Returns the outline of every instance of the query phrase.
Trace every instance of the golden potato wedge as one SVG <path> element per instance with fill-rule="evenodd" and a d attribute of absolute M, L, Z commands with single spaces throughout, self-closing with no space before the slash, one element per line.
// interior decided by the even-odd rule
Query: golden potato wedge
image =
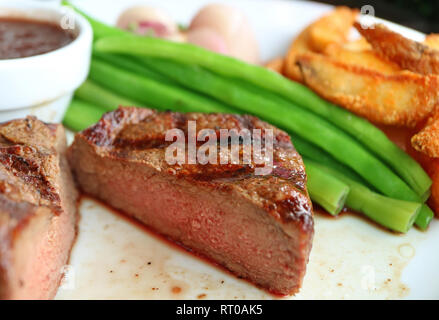
<path fill-rule="evenodd" d="M 264 65 L 265 67 L 266 68 L 282 74 L 283 73 L 284 65 L 284 59 L 283 57 L 279 57 L 269 61 Z"/>
<path fill-rule="evenodd" d="M 373 48 L 372 47 L 367 41 L 364 37 L 360 37 L 359 39 L 347 42 L 343 44 L 343 48 L 348 50 L 355 51 L 361 51 L 370 50 Z"/>
<path fill-rule="evenodd" d="M 345 63 L 341 60 L 319 54 L 307 53 L 297 57 L 297 62 L 301 70 L 304 83 L 324 98 L 374 122 L 382 124 L 414 127 L 420 121 L 428 116 L 438 102 L 439 79 L 436 75 L 425 76 L 406 71 L 388 75 L 362 67 Z"/>
<path fill-rule="evenodd" d="M 301 54 L 312 51 L 322 52 L 329 43 L 342 43 L 347 41 L 348 36 L 358 12 L 347 7 L 337 7 L 337 8 L 305 28 L 292 43 L 287 54 L 285 59 L 284 72 L 286 76 L 293 80 L 301 82 L 301 73 L 296 64 L 296 57 Z"/>
<path fill-rule="evenodd" d="M 394 62 L 400 66 L 401 68 L 425 75 L 434 74 L 439 74 L 439 50 L 434 49 L 426 45 L 404 37 L 381 24 L 374 25 L 373 28 L 363 29 L 360 24 L 357 22 L 353 24 L 363 37 L 364 36 L 376 52 L 390 61 Z"/>
<path fill-rule="evenodd" d="M 433 116 L 429 118 L 425 127 L 411 138 L 411 143 L 413 148 L 418 151 L 423 153 L 428 156 L 432 158 L 439 158 L 439 110 L 436 110 Z M 439 49 L 439 34 L 431 34 L 426 36 L 424 43 L 426 45 L 433 49 Z M 436 207 L 439 207 L 439 200 L 436 200 Z M 435 189 L 439 191 L 439 187 Z M 437 175 L 439 178 L 439 171 Z M 435 198 L 439 198 L 439 196 Z"/>
<path fill-rule="evenodd" d="M 348 43 L 342 46 L 338 44 L 332 44 L 327 46 L 324 53 L 328 56 L 333 58 L 346 64 L 350 64 L 365 68 L 386 74 L 393 74 L 402 70 L 399 68 L 399 66 L 380 57 L 374 52 L 370 49 L 359 50 L 360 46 L 355 49 L 347 49 L 354 47 Z"/>
<path fill-rule="evenodd" d="M 301 54 L 311 51 L 311 47 L 309 45 L 309 29 L 307 28 L 301 32 L 298 36 L 292 43 L 286 56 L 284 63 L 284 72 L 287 77 L 295 81 L 301 82 L 301 73 L 296 63 L 296 57 Z"/>
<path fill-rule="evenodd" d="M 430 34 L 426 36 L 424 43 L 425 44 L 431 48 L 434 49 L 439 50 L 439 34 Z"/>
<path fill-rule="evenodd" d="M 411 143 L 414 149 L 427 155 L 430 157 L 437 158 L 439 157 L 439 112 L 436 112 L 434 116 L 429 119 L 426 126 L 422 130 L 416 134 L 411 138 Z"/>
<path fill-rule="evenodd" d="M 342 44 L 341 43 L 347 42 L 349 33 L 358 14 L 358 10 L 354 10 L 344 6 L 340 6 L 329 14 L 321 18 L 311 25 L 309 32 L 309 39 L 311 48 L 316 52 L 323 52 L 328 45 L 334 43 Z"/>

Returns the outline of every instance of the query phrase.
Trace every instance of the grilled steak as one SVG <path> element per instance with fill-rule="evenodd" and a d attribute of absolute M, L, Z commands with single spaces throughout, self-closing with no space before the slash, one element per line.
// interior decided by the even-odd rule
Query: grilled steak
<path fill-rule="evenodd" d="M 253 117 L 233 115 L 161 112 L 140 108 L 120 108 L 113 112 L 105 114 L 97 124 L 77 134 L 68 152 L 68 159 L 78 182 L 84 192 L 96 197 L 131 216 L 186 248 L 221 265 L 240 277 L 247 279 L 275 294 L 293 294 L 300 288 L 312 243 L 313 229 L 312 206 L 306 190 L 306 176 L 301 158 L 295 150 L 287 134 Z M 217 136 L 221 135 L 220 129 L 274 129 L 274 142 L 273 171 L 268 175 L 255 175 L 255 163 L 246 164 L 242 161 L 237 164 L 170 164 L 165 158 L 167 146 L 171 143 L 165 140 L 167 129 L 178 128 L 188 133 L 188 121 L 196 121 L 197 131 L 212 128 Z"/>
<path fill-rule="evenodd" d="M 77 195 L 65 155 L 66 149 L 65 132 L 61 125 L 45 124 L 32 116 L 25 119 L 15 120 L 0 125 L 0 299 L 49 299 L 54 298 L 62 276 L 62 268 L 67 262 L 76 233 L 76 205 Z"/>

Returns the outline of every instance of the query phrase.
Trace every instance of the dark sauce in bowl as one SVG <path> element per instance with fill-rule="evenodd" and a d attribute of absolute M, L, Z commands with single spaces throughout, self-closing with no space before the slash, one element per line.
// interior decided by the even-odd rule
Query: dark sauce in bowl
<path fill-rule="evenodd" d="M 74 35 L 70 32 L 53 23 L 41 21 L 12 18 L 0 18 L 0 60 L 5 59 L 13 59 L 33 56 L 53 51 L 65 46 L 74 40 Z"/>

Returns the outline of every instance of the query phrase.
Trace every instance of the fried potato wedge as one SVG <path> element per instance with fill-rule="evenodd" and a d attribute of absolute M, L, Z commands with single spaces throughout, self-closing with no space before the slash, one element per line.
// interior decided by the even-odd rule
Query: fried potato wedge
<path fill-rule="evenodd" d="M 425 44 L 431 48 L 434 49 L 439 50 L 439 34 L 430 34 L 426 36 L 424 43 Z"/>
<path fill-rule="evenodd" d="M 411 144 L 414 149 L 432 158 L 439 158 L 439 110 L 436 110 L 433 116 L 428 119 L 427 123 L 422 130 L 421 130 L 411 138 Z M 431 48 L 435 49 L 439 49 L 439 34 L 431 34 L 426 36 L 424 43 Z M 437 181 L 435 189 L 435 197 L 433 194 L 433 186 L 432 189 L 432 198 L 435 198 L 435 207 L 439 208 L 439 174 L 439 169 L 434 174 Z M 435 159 L 435 161 L 439 161 L 439 159 Z M 439 215 L 439 209 L 438 210 Z"/>
<path fill-rule="evenodd" d="M 284 65 L 284 58 L 280 57 L 268 61 L 264 66 L 266 68 L 282 74 L 283 73 Z"/>
<path fill-rule="evenodd" d="M 295 81 L 302 82 L 301 74 L 300 70 L 296 64 L 296 59 L 298 55 L 308 52 L 312 50 L 309 44 L 309 29 L 307 28 L 301 32 L 298 36 L 292 43 L 286 56 L 284 63 L 284 72 L 287 77 Z"/>
<path fill-rule="evenodd" d="M 420 121 L 428 116 L 438 102 L 439 81 L 437 76 L 424 76 L 407 71 L 400 72 L 388 75 L 365 68 L 345 63 L 341 60 L 319 54 L 307 53 L 297 57 L 297 62 L 301 70 L 304 83 L 324 98 L 376 123 L 391 125 L 414 127 Z"/>
<path fill-rule="evenodd" d="M 437 111 L 434 116 L 429 119 L 425 127 L 411 138 L 411 142 L 414 149 L 427 155 L 430 157 L 437 158 L 439 157 L 439 114 Z"/>
<path fill-rule="evenodd" d="M 323 52 L 328 45 L 334 43 L 340 44 L 346 42 L 348 39 L 349 33 L 359 12 L 357 11 L 341 5 L 329 14 L 321 18 L 311 25 L 309 31 L 309 43 L 314 52 Z"/>
<path fill-rule="evenodd" d="M 295 81 L 301 81 L 301 73 L 296 63 L 296 57 L 301 54 L 314 51 L 321 52 L 331 43 L 341 43 L 346 42 L 350 31 L 359 12 L 346 7 L 337 7 L 336 9 L 314 22 L 302 31 L 292 43 L 286 56 L 284 68 L 285 75 Z"/>
<path fill-rule="evenodd" d="M 351 49 L 353 46 L 348 43 L 342 46 L 338 44 L 332 44 L 327 46 L 324 53 L 326 55 L 344 63 L 366 68 L 368 69 L 386 74 L 393 74 L 401 71 L 398 65 L 387 61 L 383 59 L 370 49 L 366 49 L 360 50 L 360 46 L 355 49 Z"/>
<path fill-rule="evenodd" d="M 361 24 L 355 21 L 354 25 L 360 34 L 366 38 L 376 52 L 390 61 L 394 62 L 400 66 L 401 68 L 425 75 L 434 74 L 439 74 L 439 50 L 434 49 L 429 46 L 404 37 L 381 24 L 376 24 L 371 28 L 362 28 Z"/>
<path fill-rule="evenodd" d="M 343 48 L 347 50 L 355 51 L 359 51 L 372 50 L 372 47 L 367 41 L 364 37 L 359 37 L 361 38 L 351 41 L 347 42 L 343 44 Z"/>

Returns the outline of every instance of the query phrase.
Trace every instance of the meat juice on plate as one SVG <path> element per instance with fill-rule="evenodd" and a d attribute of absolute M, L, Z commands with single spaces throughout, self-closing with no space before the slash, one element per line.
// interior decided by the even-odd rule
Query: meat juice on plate
<path fill-rule="evenodd" d="M 200 259 L 155 235 L 97 202 L 85 197 L 80 204 L 81 217 L 80 224 L 80 232 L 70 260 L 69 275 L 57 295 L 57 299 L 269 299 L 278 298 Z M 313 246 L 303 285 L 299 293 L 294 297 L 285 298 L 312 299 L 401 298 L 407 296 L 410 290 L 401 280 L 403 269 L 415 254 L 417 245 L 427 236 L 413 228 L 405 235 L 398 236 L 368 223 L 354 215 L 344 214 L 339 219 L 331 219 L 317 212 L 315 216 L 316 225 Z"/>

